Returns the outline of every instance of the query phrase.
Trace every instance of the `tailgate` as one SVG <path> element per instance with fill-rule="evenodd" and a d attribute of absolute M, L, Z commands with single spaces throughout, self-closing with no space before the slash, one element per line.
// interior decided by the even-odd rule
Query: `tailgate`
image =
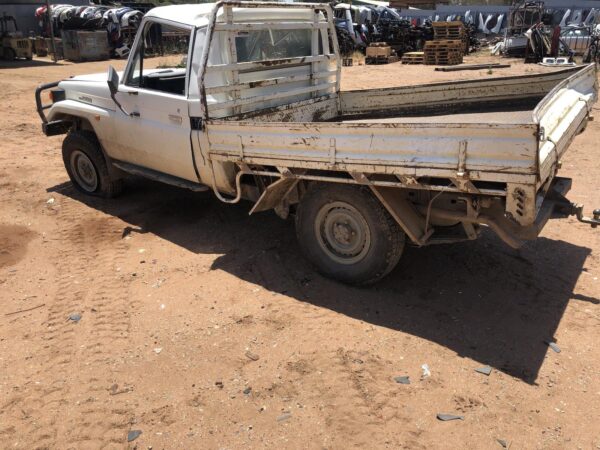
<path fill-rule="evenodd" d="M 593 104 L 597 99 L 598 88 L 595 64 L 590 64 L 563 81 L 550 91 L 536 107 L 533 113 L 534 122 L 539 125 L 539 143 L 538 162 L 540 181 L 541 185 L 555 174 L 558 162 L 574 138 L 586 125 Z"/>

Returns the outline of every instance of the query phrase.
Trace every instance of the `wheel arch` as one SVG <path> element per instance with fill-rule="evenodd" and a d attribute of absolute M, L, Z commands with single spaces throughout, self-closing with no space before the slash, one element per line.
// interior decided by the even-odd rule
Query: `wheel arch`
<path fill-rule="evenodd" d="M 368 188 L 374 197 L 388 212 L 396 222 L 404 231 L 414 244 L 421 246 L 426 244 L 433 231 L 432 227 L 427 227 L 425 217 L 418 213 L 407 198 L 403 188 L 382 187 L 369 184 Z M 273 209 L 281 216 L 277 209 L 283 206 L 287 208 L 292 204 L 299 204 L 307 190 L 314 186 L 326 186 L 328 182 L 308 180 L 302 180 L 298 178 L 284 177 L 268 185 L 254 205 L 250 213 Z M 352 185 L 361 187 L 358 183 Z"/>
<path fill-rule="evenodd" d="M 97 136 L 96 131 L 91 122 L 88 118 L 64 112 L 59 112 L 61 113 L 56 113 L 53 117 L 53 121 L 66 121 L 72 123 L 71 129 L 76 130 L 88 131 L 92 132 Z"/>
<path fill-rule="evenodd" d="M 119 170 L 115 171 L 111 171 L 112 164 L 107 159 L 101 144 L 97 137 L 92 131 L 84 130 L 72 130 L 66 136 L 62 145 L 62 151 L 63 161 L 68 174 L 75 187 L 87 194 L 110 198 L 119 194 L 122 189 L 122 172 Z M 73 154 L 78 153 L 87 160 L 88 166 L 93 168 L 99 183 L 89 190 L 82 184 L 80 166 L 74 163 Z M 78 172 L 80 176 L 76 176 Z"/>
<path fill-rule="evenodd" d="M 69 131 L 84 131 L 93 134 L 98 141 L 99 147 L 106 162 L 109 173 L 113 178 L 123 178 L 125 173 L 112 164 L 112 159 L 108 154 L 102 143 L 101 134 L 101 128 L 96 122 L 103 120 L 108 120 L 108 116 L 104 110 L 105 117 L 100 116 L 99 120 L 95 119 L 99 116 L 94 114 L 91 118 L 89 114 L 79 114 L 74 111 L 62 109 L 56 110 L 53 109 L 49 115 L 49 119 L 53 121 L 58 121 L 60 120 L 72 123 Z"/>
<path fill-rule="evenodd" d="M 72 122 L 75 129 L 89 131 L 93 131 L 100 141 L 103 132 L 111 132 L 111 111 L 100 107 L 72 100 L 64 100 L 53 104 L 48 113 L 47 118 L 48 122 L 63 120 Z"/>

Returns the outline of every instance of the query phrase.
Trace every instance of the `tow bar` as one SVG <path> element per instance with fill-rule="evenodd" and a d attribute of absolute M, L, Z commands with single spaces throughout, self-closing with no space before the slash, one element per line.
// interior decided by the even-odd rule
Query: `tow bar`
<path fill-rule="evenodd" d="M 578 221 L 585 223 L 590 224 L 592 228 L 597 228 L 600 223 L 600 209 L 595 209 L 593 212 L 593 218 L 588 217 L 584 216 L 583 211 L 583 205 L 572 203 L 571 206 L 571 215 L 576 215 Z"/>

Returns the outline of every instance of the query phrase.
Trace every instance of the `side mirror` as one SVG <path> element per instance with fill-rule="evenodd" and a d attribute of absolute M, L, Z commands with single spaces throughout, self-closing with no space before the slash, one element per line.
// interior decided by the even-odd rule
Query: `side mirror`
<path fill-rule="evenodd" d="M 125 115 L 131 115 L 127 111 L 126 112 L 120 103 L 116 98 L 116 95 L 118 91 L 119 83 L 119 76 L 113 66 L 109 66 L 107 80 L 107 82 L 110 93 L 111 98 L 114 102 Z"/>
<path fill-rule="evenodd" d="M 112 96 L 114 101 L 114 97 L 118 91 L 119 81 L 119 76 L 114 67 L 110 66 L 109 65 L 108 72 L 108 78 L 107 82 L 111 95 Z"/>

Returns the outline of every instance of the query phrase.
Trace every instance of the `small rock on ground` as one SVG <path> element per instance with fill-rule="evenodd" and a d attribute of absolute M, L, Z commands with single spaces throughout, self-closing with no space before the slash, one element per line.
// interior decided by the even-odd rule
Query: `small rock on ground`
<path fill-rule="evenodd" d="M 142 431 L 140 430 L 130 430 L 128 433 L 127 438 L 127 442 L 131 442 L 138 438 L 142 433 Z"/>

